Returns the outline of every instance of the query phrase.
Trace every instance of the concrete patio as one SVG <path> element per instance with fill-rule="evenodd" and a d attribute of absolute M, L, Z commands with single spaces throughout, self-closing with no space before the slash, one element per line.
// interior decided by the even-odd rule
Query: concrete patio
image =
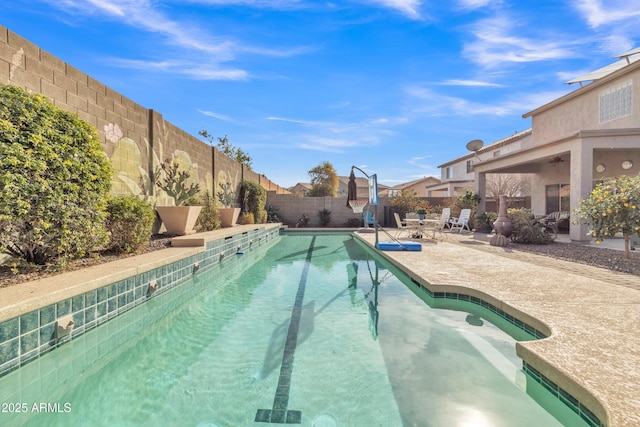
<path fill-rule="evenodd" d="M 640 422 L 640 340 L 636 330 L 640 322 L 640 280 L 638 276 L 613 272 L 608 270 L 493 246 L 482 240 L 474 239 L 472 233 L 447 233 L 444 239 L 423 241 L 423 249 L 419 252 L 383 252 L 384 256 L 404 269 L 417 281 L 434 292 L 458 292 L 482 298 L 511 315 L 541 330 L 551 332 L 549 337 L 541 340 L 517 343 L 517 353 L 521 358 L 585 405 L 607 426 L 639 426 Z M 357 234 L 371 246 L 376 239 L 372 233 Z M 379 240 L 389 240 L 383 233 Z"/>

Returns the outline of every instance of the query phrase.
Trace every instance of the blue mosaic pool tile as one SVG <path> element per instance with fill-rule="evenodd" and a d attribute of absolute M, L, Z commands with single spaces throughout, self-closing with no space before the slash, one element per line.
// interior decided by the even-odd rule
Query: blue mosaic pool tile
<path fill-rule="evenodd" d="M 55 323 L 51 323 L 41 327 L 39 331 L 40 339 L 40 346 L 49 345 L 55 345 Z"/>
<path fill-rule="evenodd" d="M 19 318 L 15 318 L 0 323 L 0 343 L 8 341 L 18 337 L 19 333 Z"/>
<path fill-rule="evenodd" d="M 93 290 L 88 292 L 85 294 L 85 306 L 88 307 L 96 304 L 97 302 L 97 290 Z"/>
<path fill-rule="evenodd" d="M 56 304 L 56 315 L 58 318 L 67 315 L 71 313 L 71 300 L 67 299 Z"/>
<path fill-rule="evenodd" d="M 56 305 L 51 305 L 40 309 L 40 326 L 46 325 L 50 323 L 55 321 L 56 317 Z"/>
<path fill-rule="evenodd" d="M 85 310 L 84 314 L 86 323 L 93 322 L 96 318 L 96 307 L 97 306 L 93 305 L 92 306 L 86 309 Z"/>
<path fill-rule="evenodd" d="M 20 350 L 21 354 L 26 353 L 38 348 L 39 344 L 39 330 L 36 330 L 20 336 Z"/>
<path fill-rule="evenodd" d="M 3 365 L 11 360 L 16 359 L 19 355 L 19 338 L 14 339 L 10 340 L 0 343 L 0 365 Z"/>
<path fill-rule="evenodd" d="M 73 313 L 73 323 L 74 321 L 73 329 L 76 330 L 84 325 L 85 321 L 84 310 L 82 310 Z"/>
<path fill-rule="evenodd" d="M 20 316 L 20 334 L 22 335 L 31 331 L 38 328 L 39 324 L 39 311 L 34 311 Z"/>
<path fill-rule="evenodd" d="M 81 294 L 72 298 L 72 303 L 71 308 L 74 313 L 85 308 L 85 294 Z"/>
<path fill-rule="evenodd" d="M 97 290 L 97 297 L 96 302 L 99 303 L 103 302 L 107 300 L 108 296 L 107 288 L 103 287 L 98 289 Z"/>

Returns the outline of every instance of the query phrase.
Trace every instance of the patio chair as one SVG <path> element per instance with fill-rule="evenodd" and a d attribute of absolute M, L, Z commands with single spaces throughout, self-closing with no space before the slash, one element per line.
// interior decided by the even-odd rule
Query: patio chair
<path fill-rule="evenodd" d="M 395 236 L 396 238 L 400 236 L 404 230 L 407 234 L 408 237 L 410 233 L 412 229 L 412 228 L 407 226 L 400 218 L 399 214 L 398 213 L 394 213 L 394 217 L 397 227 L 396 235 Z"/>
<path fill-rule="evenodd" d="M 445 226 L 446 227 L 450 228 L 450 208 L 443 208 L 442 213 L 440 218 L 439 229 L 440 231 L 444 231 Z"/>
<path fill-rule="evenodd" d="M 458 228 L 460 233 L 466 228 L 469 232 L 470 230 L 468 222 L 470 218 L 471 209 L 462 209 L 458 218 L 452 218 L 449 224 L 451 231 Z"/>

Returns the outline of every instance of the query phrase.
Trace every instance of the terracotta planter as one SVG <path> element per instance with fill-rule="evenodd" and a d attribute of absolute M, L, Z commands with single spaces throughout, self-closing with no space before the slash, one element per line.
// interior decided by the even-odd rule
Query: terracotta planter
<path fill-rule="evenodd" d="M 157 206 L 156 209 L 166 230 L 164 234 L 183 235 L 195 233 L 194 227 L 202 207 L 200 206 Z"/>
<path fill-rule="evenodd" d="M 221 223 L 222 227 L 231 227 L 236 225 L 238 218 L 240 214 L 240 208 L 220 208 L 219 211 Z"/>

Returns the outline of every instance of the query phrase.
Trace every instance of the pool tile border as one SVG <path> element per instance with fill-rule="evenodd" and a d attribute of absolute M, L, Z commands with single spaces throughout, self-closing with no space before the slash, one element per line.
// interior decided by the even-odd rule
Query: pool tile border
<path fill-rule="evenodd" d="M 208 241 L 202 251 L 177 261 L 169 263 L 98 288 L 74 296 L 4 321 L 0 323 L 0 377 L 9 373 L 73 339 L 149 300 L 155 296 L 183 283 L 198 272 L 204 271 L 218 264 L 227 256 L 267 242 L 279 236 L 279 226 L 269 228 L 257 228 L 232 234 Z M 71 334 L 60 338 L 56 338 L 55 329 L 57 319 L 66 315 L 72 315 L 74 325 Z M 155 287 L 156 291 L 149 291 Z"/>

